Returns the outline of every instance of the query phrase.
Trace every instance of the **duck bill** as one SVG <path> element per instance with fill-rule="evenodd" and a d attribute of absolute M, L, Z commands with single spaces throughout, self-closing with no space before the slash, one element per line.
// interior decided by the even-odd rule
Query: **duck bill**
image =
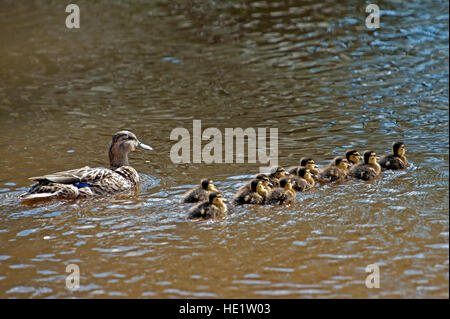
<path fill-rule="evenodd" d="M 149 150 L 153 150 L 153 148 L 147 145 L 142 143 L 143 142 L 138 142 L 137 147 L 138 149 Z"/>

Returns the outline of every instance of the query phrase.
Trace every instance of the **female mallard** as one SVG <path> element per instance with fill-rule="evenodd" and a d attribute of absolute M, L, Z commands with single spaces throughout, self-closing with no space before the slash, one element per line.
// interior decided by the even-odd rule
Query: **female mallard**
<path fill-rule="evenodd" d="M 380 166 L 384 169 L 397 170 L 406 168 L 408 164 L 408 162 L 405 155 L 406 150 L 405 148 L 405 144 L 401 142 L 394 142 L 392 145 L 393 154 L 382 156 L 379 162 Z"/>
<path fill-rule="evenodd" d="M 348 160 L 343 157 L 339 156 L 335 157 L 328 167 L 325 168 L 319 173 L 318 178 L 320 182 L 333 182 L 342 181 L 346 179 L 348 174 Z"/>
<path fill-rule="evenodd" d="M 21 195 L 21 199 L 52 198 L 63 198 L 72 199 L 80 197 L 88 197 L 96 195 L 104 195 L 117 193 L 129 190 L 137 185 L 139 181 L 139 176 L 136 170 L 129 165 L 128 160 L 128 153 L 137 149 L 152 150 L 152 148 L 140 142 L 134 134 L 128 131 L 121 131 L 113 134 L 111 144 L 109 148 L 110 169 L 104 168 L 92 168 L 87 166 L 79 169 L 70 170 L 37 177 L 33 177 L 29 179 L 39 182 L 31 187 L 28 192 Z"/>
<path fill-rule="evenodd" d="M 223 197 L 221 193 L 217 192 L 211 192 L 208 197 L 208 200 L 199 203 L 191 208 L 189 212 L 188 217 L 190 219 L 203 218 L 201 219 L 217 218 L 227 214 L 227 210 L 226 201 Z"/>
<path fill-rule="evenodd" d="M 360 153 L 356 150 L 348 150 L 345 155 L 346 158 L 348 162 L 348 168 L 350 168 L 355 165 L 359 164 L 359 159 L 360 161 L 361 157 Z"/>
<path fill-rule="evenodd" d="M 250 183 L 250 188 L 241 188 L 235 195 L 233 200 L 233 204 L 237 205 L 246 204 L 264 204 L 269 192 L 264 185 L 264 180 L 254 179 Z"/>
<path fill-rule="evenodd" d="M 212 179 L 202 179 L 200 183 L 200 186 L 198 186 L 192 189 L 185 193 L 183 197 L 183 202 L 186 203 L 193 203 L 207 200 L 210 193 L 213 192 L 218 192 L 218 191 L 214 185 Z"/>
<path fill-rule="evenodd" d="M 274 187 L 280 187 L 279 180 L 282 178 L 287 177 L 285 176 L 290 174 L 284 170 L 286 169 L 282 168 L 284 167 L 278 166 L 272 169 L 271 173 L 268 177 L 270 182 L 273 186 Z"/>
<path fill-rule="evenodd" d="M 381 166 L 377 162 L 376 157 L 376 153 L 372 151 L 365 151 L 363 156 L 364 160 L 364 163 L 357 164 L 352 167 L 349 172 L 349 176 L 357 179 L 368 180 L 372 180 L 380 176 L 381 172 Z"/>
<path fill-rule="evenodd" d="M 292 187 L 291 179 L 289 178 L 282 178 L 279 183 L 280 183 L 280 187 L 274 188 L 269 194 L 267 199 L 267 203 L 270 204 L 288 204 L 294 202 L 294 201 L 296 197 L 296 193 L 294 189 Z"/>

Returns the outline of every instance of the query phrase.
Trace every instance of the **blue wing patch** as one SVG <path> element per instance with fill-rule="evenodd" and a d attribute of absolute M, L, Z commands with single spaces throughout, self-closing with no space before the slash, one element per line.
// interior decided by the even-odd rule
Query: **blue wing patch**
<path fill-rule="evenodd" d="M 90 187 L 90 185 L 85 183 L 79 182 L 72 184 L 78 188 Z"/>

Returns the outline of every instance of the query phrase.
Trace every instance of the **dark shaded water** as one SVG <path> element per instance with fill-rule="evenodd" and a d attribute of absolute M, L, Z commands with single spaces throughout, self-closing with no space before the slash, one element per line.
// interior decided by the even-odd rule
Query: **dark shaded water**
<path fill-rule="evenodd" d="M 357 1 L 343 3 L 307 1 L 231 1 L 132 1 L 80 1 L 81 29 L 65 29 L 65 5 L 57 1 L 4 1 L 0 1 L 0 150 L 0 297 L 121 297 L 316 298 L 448 298 L 449 245 L 448 206 L 448 7 L 447 1 L 397 2 L 380 1 L 381 28 L 373 32 L 365 28 L 366 8 Z M 192 131 L 192 120 L 202 120 L 202 128 L 266 127 L 278 128 L 280 165 L 295 165 L 301 156 L 310 155 L 322 166 L 348 148 L 371 149 L 380 154 L 388 152 L 392 141 L 404 140 L 411 166 L 407 171 L 386 174 L 379 183 L 354 182 L 335 186 L 325 186 L 299 196 L 296 203 L 288 207 L 236 207 L 224 220 L 213 222 L 186 222 L 187 207 L 179 202 L 183 193 L 202 178 L 210 175 L 229 200 L 242 184 L 258 171 L 259 164 L 173 164 L 169 156 L 171 147 L 170 132 L 178 126 Z M 31 205 L 22 204 L 16 197 L 30 186 L 28 177 L 84 166 L 107 166 L 107 148 L 113 132 L 127 128 L 156 150 L 152 153 L 133 153 L 129 160 L 141 174 L 142 182 L 139 193 L 85 201 L 56 201 Z M 78 264 L 81 273 L 80 290 L 70 291 L 65 286 L 67 264 Z M 380 289 L 365 288 L 366 266 L 375 263 L 380 266 Z"/>

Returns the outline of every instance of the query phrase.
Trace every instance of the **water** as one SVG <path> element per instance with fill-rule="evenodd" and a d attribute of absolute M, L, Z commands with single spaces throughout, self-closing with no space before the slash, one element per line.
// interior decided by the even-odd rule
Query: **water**
<path fill-rule="evenodd" d="M 449 249 L 448 166 L 448 2 L 381 2 L 381 28 L 375 31 L 365 29 L 366 12 L 360 2 L 272 1 L 204 1 L 80 1 L 81 29 L 65 29 L 65 5 L 57 1 L 2 1 L 0 5 L 0 150 L 0 298 L 97 297 L 170 298 L 448 298 Z M 278 127 L 279 163 L 286 166 L 295 165 L 301 156 L 310 155 L 322 166 L 349 148 L 372 149 L 379 154 L 388 152 L 393 141 L 404 141 L 411 166 L 403 172 L 387 173 L 379 183 L 353 182 L 335 186 L 324 186 L 299 196 L 295 204 L 287 207 L 231 207 L 229 216 L 220 221 L 196 222 L 186 221 L 188 207 L 180 202 L 183 193 L 204 177 L 211 177 L 229 201 L 236 190 L 258 171 L 259 164 L 174 164 L 170 159 L 170 132 L 178 126 L 192 131 L 192 120 L 202 120 L 202 128 L 267 127 Z M 84 201 L 56 201 L 26 204 L 16 198 L 32 184 L 27 177 L 85 166 L 107 166 L 107 149 L 112 133 L 129 128 L 156 151 L 132 153 L 129 161 L 141 174 L 140 192 Z M 72 292 L 65 287 L 67 264 L 77 264 L 80 269 L 80 289 Z M 380 266 L 380 289 L 365 288 L 366 266 L 375 263 Z"/>

